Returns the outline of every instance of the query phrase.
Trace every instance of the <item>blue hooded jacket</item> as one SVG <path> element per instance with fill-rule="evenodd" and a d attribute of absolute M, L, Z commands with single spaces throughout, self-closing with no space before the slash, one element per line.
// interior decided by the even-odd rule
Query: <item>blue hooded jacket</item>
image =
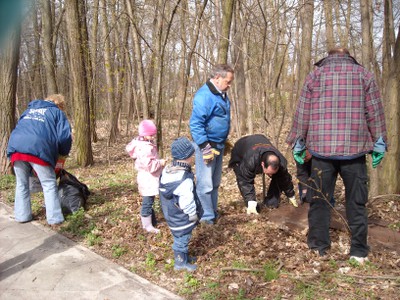
<path fill-rule="evenodd" d="M 183 182 L 188 178 L 193 181 L 194 180 L 194 176 L 189 167 L 184 170 L 177 171 L 182 175 L 180 180 L 163 183 L 163 180 L 160 180 L 160 200 L 163 213 L 167 223 L 174 236 L 180 236 L 185 235 L 191 233 L 194 228 L 198 223 L 198 221 L 190 221 L 188 215 L 180 208 L 179 201 L 179 196 L 175 195 L 174 192 L 182 182 Z M 197 195 L 196 190 L 194 185 L 193 195 L 194 197 L 194 201 L 196 208 L 196 213 L 199 219 L 203 216 L 203 209 Z M 170 176 L 167 172 L 165 168 L 162 176 Z"/>
<path fill-rule="evenodd" d="M 7 156 L 9 157 L 15 152 L 31 155 L 37 157 L 55 167 L 56 162 L 59 155 L 65 156 L 69 154 L 72 142 L 71 131 L 70 125 L 64 112 L 58 108 L 56 104 L 50 101 L 40 100 L 35 100 L 30 102 L 26 111 L 24 111 L 10 137 L 7 149 Z"/>

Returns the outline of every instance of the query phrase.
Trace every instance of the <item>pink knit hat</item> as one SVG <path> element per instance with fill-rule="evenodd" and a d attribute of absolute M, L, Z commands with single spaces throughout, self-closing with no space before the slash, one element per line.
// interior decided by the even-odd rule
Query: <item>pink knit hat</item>
<path fill-rule="evenodd" d="M 144 120 L 140 122 L 139 127 L 139 136 L 151 136 L 156 135 L 157 131 L 156 125 L 150 120 Z"/>

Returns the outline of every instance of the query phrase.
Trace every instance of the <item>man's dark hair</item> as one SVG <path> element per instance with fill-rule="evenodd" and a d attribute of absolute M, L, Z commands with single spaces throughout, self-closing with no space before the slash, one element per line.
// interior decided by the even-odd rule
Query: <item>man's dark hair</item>
<path fill-rule="evenodd" d="M 280 160 L 278 156 L 272 152 L 268 152 L 267 150 L 262 156 L 262 162 L 264 162 L 264 165 L 266 169 L 268 166 L 272 166 L 270 167 L 275 170 L 276 169 L 280 166 Z"/>

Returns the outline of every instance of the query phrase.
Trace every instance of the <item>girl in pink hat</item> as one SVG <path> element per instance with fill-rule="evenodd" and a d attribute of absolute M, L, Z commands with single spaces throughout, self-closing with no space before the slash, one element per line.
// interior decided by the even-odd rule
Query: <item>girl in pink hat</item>
<path fill-rule="evenodd" d="M 158 233 L 159 229 L 154 228 L 156 221 L 153 206 L 155 195 L 159 195 L 159 178 L 163 168 L 167 162 L 163 159 L 159 159 L 157 147 L 154 141 L 157 131 L 155 124 L 150 120 L 144 120 L 140 122 L 138 130 L 139 132 L 139 136 L 135 138 L 126 146 L 126 150 L 135 161 L 135 167 L 137 171 L 137 180 L 139 193 L 142 197 L 141 220 L 143 228 L 148 232 Z"/>

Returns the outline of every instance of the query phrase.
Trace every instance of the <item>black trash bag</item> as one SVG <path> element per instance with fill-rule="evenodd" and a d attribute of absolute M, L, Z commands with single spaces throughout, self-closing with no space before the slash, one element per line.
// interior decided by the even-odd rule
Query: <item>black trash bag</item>
<path fill-rule="evenodd" d="M 58 192 L 60 200 L 63 213 L 68 214 L 78 211 L 81 207 L 85 209 L 86 201 L 90 193 L 89 189 L 85 184 L 81 182 L 74 176 L 65 170 L 63 169 L 59 172 L 60 179 L 58 187 Z"/>

